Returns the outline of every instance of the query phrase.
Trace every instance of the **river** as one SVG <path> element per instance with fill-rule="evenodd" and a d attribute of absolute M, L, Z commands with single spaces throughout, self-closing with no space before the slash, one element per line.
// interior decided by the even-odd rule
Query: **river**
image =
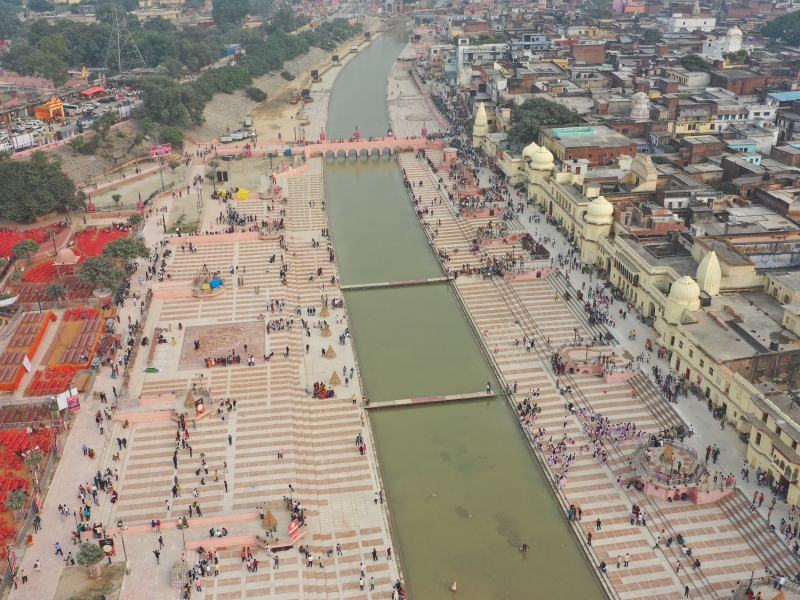
<path fill-rule="evenodd" d="M 484 400 L 371 411 L 370 417 L 409 596 L 415 600 L 453 598 L 450 586 L 456 579 L 459 599 L 478 600 L 537 598 L 601 599 L 602 594 L 538 468 L 505 399 L 492 396 Z M 345 296 L 367 396 L 374 402 L 424 396 L 484 391 L 487 382 L 497 385 L 448 283 L 423 286 L 347 292 Z M 442 272 L 419 225 L 402 183 L 402 174 L 393 156 L 327 160 L 324 184 L 329 223 L 344 285 L 442 276 Z M 387 74 L 407 41 L 408 32 L 385 34 L 358 55 L 337 78 L 330 103 L 327 130 L 331 138 L 350 137 L 357 126 L 363 136 L 384 136 L 388 127 L 385 102 Z M 525 555 L 519 549 L 524 541 L 532 547 Z"/>

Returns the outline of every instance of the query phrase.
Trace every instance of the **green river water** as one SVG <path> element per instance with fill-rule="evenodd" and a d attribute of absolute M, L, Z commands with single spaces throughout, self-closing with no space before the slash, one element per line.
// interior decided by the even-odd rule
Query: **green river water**
<path fill-rule="evenodd" d="M 370 416 L 409 596 L 414 600 L 442 599 L 487 600 L 574 598 L 593 600 L 604 597 L 548 489 L 505 399 L 490 399 L 372 411 Z M 498 387 L 448 283 L 422 286 L 347 292 L 345 296 L 367 395 L 374 402 L 405 398 L 484 391 L 487 381 Z M 330 225 L 343 284 L 437 277 L 443 275 L 415 216 L 403 186 L 401 172 L 394 159 L 374 158 L 327 160 L 324 185 Z M 386 78 L 391 65 L 407 42 L 407 33 L 384 34 L 350 63 L 337 79 L 330 103 L 327 130 L 330 138 L 350 137 L 357 125 L 363 136 L 384 136 L 388 127 L 385 103 Z M 526 555 L 518 550 L 524 541 L 532 547 Z M 449 591 L 454 578 L 458 583 L 457 595 Z"/>

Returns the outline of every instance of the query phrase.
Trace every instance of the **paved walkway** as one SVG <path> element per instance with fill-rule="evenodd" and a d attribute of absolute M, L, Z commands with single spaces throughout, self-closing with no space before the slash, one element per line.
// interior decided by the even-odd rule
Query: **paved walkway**
<path fill-rule="evenodd" d="M 440 133 L 445 131 L 431 113 L 426 101 L 413 79 L 408 73 L 404 65 L 395 62 L 390 71 L 387 82 L 387 105 L 390 124 L 396 136 L 421 136 L 423 128 L 427 128 L 427 133 Z M 400 55 L 400 58 L 414 58 L 416 54 L 410 42 Z M 414 63 L 409 63 L 411 68 L 415 68 Z"/>

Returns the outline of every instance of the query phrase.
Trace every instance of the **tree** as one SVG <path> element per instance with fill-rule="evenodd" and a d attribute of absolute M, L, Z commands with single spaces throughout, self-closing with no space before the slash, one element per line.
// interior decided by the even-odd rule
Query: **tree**
<path fill-rule="evenodd" d="M 119 204 L 122 198 L 122 195 L 120 194 L 113 194 L 112 197 L 113 202 L 114 200 L 115 206 L 119 206 Z"/>
<path fill-rule="evenodd" d="M 160 16 L 149 19 L 143 26 L 143 30 L 152 31 L 167 33 L 175 32 L 176 28 L 170 21 Z"/>
<path fill-rule="evenodd" d="M 650 45 L 657 43 L 661 40 L 661 34 L 659 30 L 654 28 L 650 28 L 645 30 L 643 35 L 642 40 L 645 44 Z"/>
<path fill-rule="evenodd" d="M 143 218 L 140 214 L 132 214 L 127 218 L 127 222 L 132 226 L 134 226 L 134 227 L 138 225 L 142 222 Z"/>
<path fill-rule="evenodd" d="M 5 499 L 4 503 L 7 508 L 15 513 L 15 518 L 21 518 L 22 516 L 21 511 L 24 509 L 27 502 L 27 495 L 25 491 L 21 489 L 15 489 L 8 492 Z"/>
<path fill-rule="evenodd" d="M 67 64 L 57 56 L 40 50 L 38 50 L 22 59 L 22 69 L 26 74 L 37 76 L 41 74 L 47 79 L 51 80 L 57 88 L 63 85 L 68 80 L 67 71 Z"/>
<path fill-rule="evenodd" d="M 281 77 L 288 81 L 291 81 L 295 79 L 295 76 L 291 74 L 288 70 L 285 70 L 281 72 Z"/>
<path fill-rule="evenodd" d="M 125 275 L 123 271 L 117 266 L 116 262 L 107 256 L 103 255 L 92 257 L 83 262 L 78 268 L 78 279 L 83 282 L 94 284 L 102 288 L 111 288 L 115 287 L 123 280 Z"/>
<path fill-rule="evenodd" d="M 176 169 L 180 166 L 179 162 L 173 159 L 168 164 L 172 171 L 174 173 Z"/>
<path fill-rule="evenodd" d="M 15 257 L 19 259 L 30 258 L 30 256 L 34 254 L 40 250 L 40 245 L 32 239 L 24 239 L 15 244 L 12 251 Z"/>
<path fill-rule="evenodd" d="M 109 242 L 103 249 L 103 255 L 124 262 L 138 258 L 148 258 L 150 255 L 150 248 L 143 241 L 128 237 L 122 237 Z"/>
<path fill-rule="evenodd" d="M 681 64 L 686 70 L 695 71 L 701 70 L 708 71 L 714 66 L 697 54 L 688 54 L 681 59 Z"/>
<path fill-rule="evenodd" d="M 104 552 L 100 547 L 100 546 L 90 542 L 85 542 L 80 544 L 79 550 L 75 557 L 76 562 L 81 566 L 89 568 L 90 574 L 95 575 L 99 572 L 97 566 L 104 558 Z"/>
<path fill-rule="evenodd" d="M 770 21 L 762 27 L 760 33 L 764 36 L 768 37 L 779 43 L 785 43 L 789 45 L 796 46 L 800 45 L 800 15 L 794 11 Z"/>
<path fill-rule="evenodd" d="M 250 9 L 250 0 L 219 0 L 213 4 L 212 13 L 212 18 L 217 25 L 231 24 L 238 25 L 245 21 Z"/>
<path fill-rule="evenodd" d="M 609 16 L 611 12 L 611 0 L 585 0 L 583 4 L 584 10 L 594 18 L 598 19 Z"/>
<path fill-rule="evenodd" d="M 184 135 L 183 130 L 179 127 L 174 126 L 170 126 L 163 129 L 160 133 L 160 138 L 165 142 L 176 144 L 182 144 L 184 140 Z"/>
<path fill-rule="evenodd" d="M 577 112 L 558 103 L 538 97 L 526 101 L 512 112 L 510 119 L 512 127 L 509 136 L 510 140 L 522 147 L 537 139 L 540 126 L 561 125 L 578 122 L 580 117 Z"/>
<path fill-rule="evenodd" d="M 31 467 L 32 472 L 38 470 L 39 466 L 44 460 L 44 454 L 38 450 L 33 450 L 24 460 L 25 464 Z"/>
<path fill-rule="evenodd" d="M 29 159 L 19 161 L 0 158 L 0 181 L 4 182 L 0 187 L 0 216 L 14 221 L 28 223 L 39 217 L 55 211 L 79 210 L 85 208 L 85 196 L 76 193 L 75 183 L 64 174 L 60 161 L 43 152 L 34 152 Z"/>
<path fill-rule="evenodd" d="M 749 58 L 749 54 L 747 50 L 742 49 L 735 52 L 728 53 L 725 57 L 728 63 L 731 64 L 741 65 L 746 63 L 748 58 Z"/>
<path fill-rule="evenodd" d="M 267 98 L 267 93 L 259 88 L 253 86 L 249 86 L 245 91 L 246 95 L 252 100 L 259 103 L 265 101 Z"/>
<path fill-rule="evenodd" d="M 111 127 L 118 122 L 118 116 L 116 112 L 112 111 L 109 111 L 102 114 L 102 116 L 93 123 L 92 128 L 104 141 Z"/>
<path fill-rule="evenodd" d="M 62 284 L 58 283 L 54 283 L 47 286 L 44 291 L 45 295 L 57 301 L 65 297 L 67 293 L 67 288 Z"/>
<path fill-rule="evenodd" d="M 27 0 L 27 6 L 30 11 L 40 13 L 45 12 L 49 12 L 53 11 L 55 7 L 53 3 L 46 0 Z"/>
<path fill-rule="evenodd" d="M 40 39 L 37 45 L 38 49 L 46 53 L 57 57 L 62 60 L 67 58 L 70 54 L 69 46 L 63 35 L 59 34 L 54 34 Z"/>
<path fill-rule="evenodd" d="M 5 506 L 11 510 L 15 511 L 20 510 L 24 507 L 27 499 L 27 495 L 24 490 L 16 489 L 8 492 L 8 493 L 4 502 Z"/>

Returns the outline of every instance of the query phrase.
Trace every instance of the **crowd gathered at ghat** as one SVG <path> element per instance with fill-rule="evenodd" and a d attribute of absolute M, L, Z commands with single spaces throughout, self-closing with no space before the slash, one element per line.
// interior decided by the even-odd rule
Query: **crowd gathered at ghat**
<path fill-rule="evenodd" d="M 0 473 L 0 592 L 11 599 L 160 598 L 235 600 L 246 597 L 419 598 L 445 593 L 490 598 L 489 589 L 507 597 L 505 568 L 532 570 L 569 546 L 585 560 L 576 563 L 601 598 L 800 600 L 800 524 L 797 520 L 800 426 L 793 421 L 800 351 L 800 279 L 794 269 L 796 224 L 785 185 L 797 175 L 775 165 L 795 133 L 768 121 L 721 119 L 702 136 L 646 127 L 654 114 L 662 124 L 686 110 L 750 114 L 719 102 L 759 101 L 760 111 L 800 111 L 795 90 L 771 91 L 768 75 L 750 85 L 759 55 L 742 49 L 742 30 L 670 23 L 645 37 L 640 23 L 654 19 L 648 7 L 616 2 L 606 9 L 586 9 L 565 21 L 561 9 L 551 9 L 564 39 L 498 42 L 489 23 L 506 23 L 503 9 L 488 9 L 485 22 L 443 6 L 414 14 L 414 32 L 388 78 L 389 134 L 325 137 L 329 97 L 340 68 L 374 43 L 349 3 L 314 8 L 264 7 L 255 37 L 226 46 L 220 63 L 183 67 L 181 96 L 204 98 L 201 106 L 164 111 L 159 125 L 146 91 L 141 129 L 129 138 L 157 141 L 116 175 L 85 180 L 86 212 L 55 204 L 31 228 L 1 224 L 0 361 Z M 511 411 L 526 454 L 563 521 L 564 544 L 537 538 L 528 522 L 498 510 L 484 548 L 487 566 L 505 562 L 489 587 L 447 548 L 431 564 L 453 571 L 422 574 L 415 538 L 397 525 L 412 512 L 388 480 L 377 411 L 401 413 L 444 402 L 481 404 L 483 426 L 497 403 Z M 418 285 L 446 287 L 478 349 L 472 369 L 490 374 L 477 392 L 369 400 L 369 363 L 355 346 L 398 316 L 350 317 L 349 295 Z M 330 230 L 322 171 L 359 142 L 382 142 L 366 152 L 390 152 L 404 183 L 400 202 L 416 216 L 440 277 L 347 285 Z M 28 46 L 52 92 L 117 105 L 97 116 L 88 102 L 73 134 L 58 97 L 7 116 L 13 156 L 0 165 L 22 158 L 21 137 L 39 135 L 29 116 L 49 114 L 68 139 L 91 132 L 117 162 L 108 131 L 131 118 L 121 59 L 99 86 L 67 84 L 45 61 L 52 47 L 65 56 L 78 40 L 27 32 Z M 456 490 L 422 489 L 423 467 L 413 476 L 438 525 L 487 523 Z M 420 445 L 442 485 L 451 475 L 450 431 Z M 298 41 L 307 53 L 342 52 L 280 73 L 263 47 L 283 47 L 288 56 Z M 800 35 L 788 33 L 761 50 L 794 68 Z M 596 87 L 586 78 L 560 72 L 613 61 L 613 85 Z M 621 57 L 638 41 L 651 48 L 645 73 L 634 73 Z M 223 14 L 233 0 L 220 0 L 201 28 L 244 24 Z M 680 19 L 717 21 L 723 11 L 696 3 Z M 194 43 L 161 17 L 143 31 Z M 267 90 L 290 107 L 277 117 L 261 106 Z M 385 334 L 383 350 L 395 360 L 412 349 Z M 366 8 L 380 28 L 402 7 Z M 117 7 L 102 25 L 128 36 Z M 495 469 L 487 453 L 479 470 L 462 463 L 463 477 Z M 591 47 L 613 38 L 614 55 L 593 56 Z M 442 369 L 472 375 L 441 351 Z M 72 160 L 88 151 L 81 136 L 69 144 Z M 157 174 L 160 187 L 148 197 L 141 178 Z M 630 26 L 630 37 L 615 34 L 612 13 Z M 438 591 L 414 587 L 414 576 L 437 581 Z M 535 98 L 504 106 L 525 85 Z M 517 50 L 548 54 L 523 64 Z M 174 88 L 171 66 L 191 61 L 173 59 L 162 76 Z M 239 130 L 216 122 L 221 115 L 243 123 Z M 296 78 L 303 85 L 281 97 L 282 86 Z M 618 97 L 608 91 L 618 84 L 636 91 Z M 415 135 L 394 136 L 398 120 Z M 116 188 L 140 200 L 126 206 Z M 726 19 L 747 6 L 725 6 Z M 117 141 L 132 133 L 118 126 Z"/>

